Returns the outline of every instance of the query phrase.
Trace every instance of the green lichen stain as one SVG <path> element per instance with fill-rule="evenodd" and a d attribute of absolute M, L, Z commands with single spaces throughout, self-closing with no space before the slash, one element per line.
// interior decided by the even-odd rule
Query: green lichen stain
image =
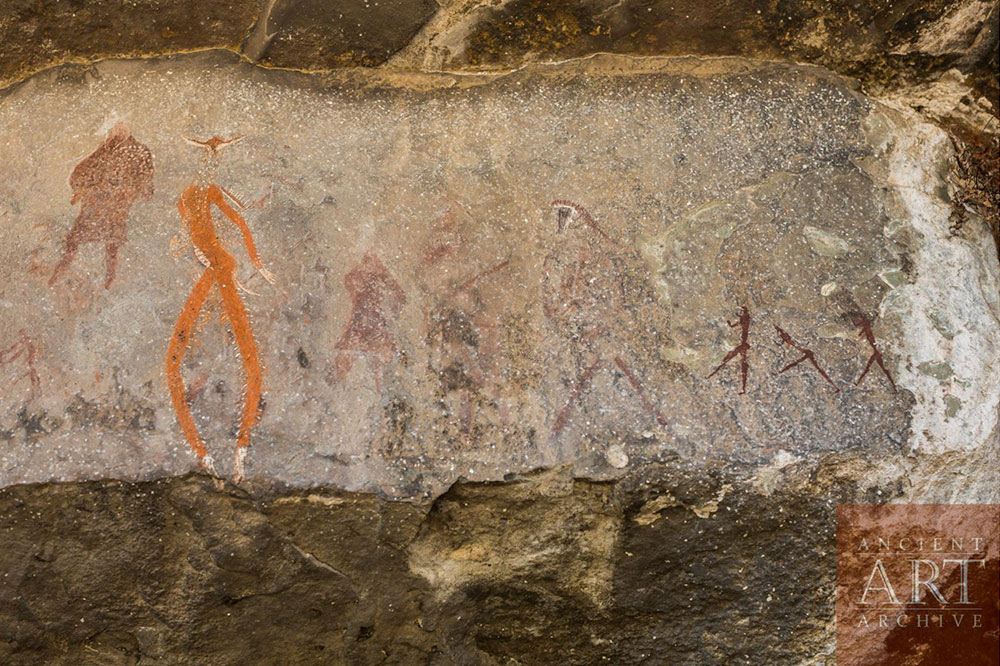
<path fill-rule="evenodd" d="M 963 405 L 962 401 L 958 398 L 952 395 L 948 394 L 945 398 L 946 409 L 945 414 L 946 419 L 950 419 L 956 416 L 961 409 Z"/>
<path fill-rule="evenodd" d="M 905 273 L 901 271 L 896 271 L 894 270 L 881 273 L 880 278 L 889 286 L 894 289 L 899 287 L 907 283 L 907 277 Z"/>
<path fill-rule="evenodd" d="M 952 368 L 949 363 L 943 361 L 939 362 L 925 362 L 918 365 L 918 371 L 922 374 L 935 378 L 942 382 L 946 381 L 952 377 L 954 373 Z"/>

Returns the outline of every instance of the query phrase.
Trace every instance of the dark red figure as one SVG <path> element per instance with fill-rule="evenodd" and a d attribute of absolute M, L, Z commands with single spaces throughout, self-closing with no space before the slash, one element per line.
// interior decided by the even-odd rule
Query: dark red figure
<path fill-rule="evenodd" d="M 835 392 L 839 392 L 840 390 L 833 381 L 821 367 L 817 363 L 814 352 L 796 343 L 789 334 L 775 324 L 775 328 L 781 338 L 782 343 L 795 349 L 803 354 L 800 358 L 782 368 L 777 374 L 781 374 L 805 361 L 809 361 L 818 372 L 835 390 Z"/>
<path fill-rule="evenodd" d="M 71 204 L 81 203 L 80 211 L 64 241 L 63 254 L 49 281 L 51 287 L 73 261 L 80 245 L 86 243 L 101 242 L 105 244 L 106 274 L 104 288 L 109 288 L 116 274 L 119 248 L 127 241 L 126 224 L 131 208 L 139 197 L 149 202 L 153 195 L 153 162 L 149 149 L 134 139 L 128 129 L 121 123 L 117 123 L 110 131 L 104 143 L 75 167 L 70 177 L 70 185 L 73 193 Z"/>
<path fill-rule="evenodd" d="M 17 340 L 5 349 L 0 349 L 0 366 L 9 364 L 23 357 L 24 366 L 28 369 L 10 384 L 16 383 L 28 377 L 30 387 L 30 399 L 34 399 L 40 388 L 40 380 L 37 372 L 34 367 L 37 360 L 38 349 L 22 328 Z"/>
<path fill-rule="evenodd" d="M 877 363 L 887 378 L 892 388 L 894 393 L 898 392 L 895 384 L 890 374 L 885 365 L 883 357 L 877 346 L 876 340 L 871 327 L 871 321 L 862 315 L 856 314 L 852 316 L 853 324 L 859 329 L 859 337 L 864 338 L 871 348 L 872 353 L 863 372 L 854 385 L 859 385 L 869 371 L 873 363 Z"/>
<path fill-rule="evenodd" d="M 741 389 L 740 394 L 745 394 L 749 367 L 747 356 L 749 350 L 748 337 L 751 320 L 747 306 L 741 306 L 741 314 L 737 322 L 727 321 L 728 325 L 733 328 L 737 327 L 741 327 L 741 343 L 728 353 L 722 362 L 708 375 L 708 379 L 717 373 L 731 360 L 739 354 L 741 358 Z"/>
<path fill-rule="evenodd" d="M 371 361 L 377 391 L 381 391 L 381 376 L 383 368 L 396 351 L 396 344 L 389 326 L 389 320 L 396 320 L 407 300 L 405 293 L 380 260 L 369 251 L 363 258 L 360 264 L 347 273 L 343 281 L 353 304 L 350 320 L 335 347 L 340 352 L 335 362 L 334 379 L 340 381 L 344 379 L 353 365 L 353 354 L 360 353 L 366 355 Z"/>

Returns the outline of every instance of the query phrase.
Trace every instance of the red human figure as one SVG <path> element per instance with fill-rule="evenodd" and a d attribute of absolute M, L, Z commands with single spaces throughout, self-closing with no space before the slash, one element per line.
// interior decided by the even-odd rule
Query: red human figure
<path fill-rule="evenodd" d="M 747 306 L 741 306 L 741 314 L 737 322 L 726 321 L 731 328 L 741 327 L 741 343 L 728 353 L 721 363 L 706 378 L 710 378 L 720 371 L 727 363 L 739 354 L 741 358 L 740 372 L 741 370 L 741 389 L 740 394 L 745 394 L 749 367 L 747 356 L 749 350 L 748 337 L 751 320 Z"/>
<path fill-rule="evenodd" d="M 782 368 L 777 374 L 781 374 L 807 360 L 829 384 L 839 393 L 840 390 L 829 376 L 819 365 L 815 358 L 815 354 L 811 350 L 796 343 L 791 336 L 775 324 L 775 328 L 781 338 L 782 343 L 791 347 L 802 353 L 803 356 Z"/>
<path fill-rule="evenodd" d="M 876 340 L 872 330 L 871 321 L 861 314 L 853 314 L 851 317 L 854 324 L 859 330 L 859 338 L 864 338 L 873 351 L 868 360 L 864 370 L 854 385 L 859 385 L 869 371 L 873 363 L 877 363 L 885 375 L 891 386 L 894 394 L 898 392 L 895 384 L 890 374 L 885 365 L 883 356 L 877 346 Z"/>
<path fill-rule="evenodd" d="M 614 356 L 614 362 L 626 376 L 630 384 L 637 395 L 645 411 L 654 415 L 656 420 L 659 425 L 667 425 L 667 421 L 651 403 L 648 398 L 642 385 L 638 378 L 626 364 L 624 360 L 619 356 Z"/>
<path fill-rule="evenodd" d="M 14 384 L 26 378 L 29 380 L 29 400 L 33 400 L 37 395 L 40 389 L 40 380 L 35 365 L 39 349 L 27 335 L 23 328 L 18 332 L 19 338 L 5 349 L 0 349 L 0 365 L 8 365 L 21 358 L 24 360 L 24 365 L 27 369 L 9 384 Z"/>
<path fill-rule="evenodd" d="M 481 241 L 475 243 L 472 230 L 481 225 L 470 209 L 459 202 L 445 199 L 448 208 L 431 222 L 415 274 L 420 291 L 427 299 L 424 324 L 425 338 L 429 353 L 429 367 L 437 377 L 446 410 L 460 415 L 461 441 L 469 445 L 482 396 L 487 395 L 495 402 L 505 423 L 508 417 L 502 378 L 504 353 L 500 320 L 507 307 L 510 290 L 510 258 L 502 256 L 501 250 Z"/>
<path fill-rule="evenodd" d="M 119 122 L 110 130 L 104 143 L 75 167 L 70 177 L 70 185 L 73 192 L 71 204 L 80 203 L 80 211 L 65 239 L 62 257 L 50 277 L 49 286 L 53 285 L 72 262 L 81 244 L 102 241 L 105 245 L 106 274 L 104 288 L 109 288 L 116 274 L 118 250 L 127 241 L 126 224 L 131 208 L 137 199 L 151 200 L 153 193 L 153 165 L 151 153 L 147 147 L 135 140 L 125 125 Z"/>
<path fill-rule="evenodd" d="M 587 388 L 603 361 L 599 359 L 584 370 L 577 380 L 575 388 L 558 414 L 554 423 L 553 430 L 553 435 L 558 435 L 567 423 L 573 407 L 580 396 Z"/>
<path fill-rule="evenodd" d="M 642 262 L 623 248 L 620 243 L 604 231 L 585 208 L 571 201 L 560 199 L 551 203 L 556 214 L 557 232 L 567 236 L 556 251 L 546 257 L 544 264 L 546 292 L 542 310 L 552 326 L 573 345 L 580 373 L 570 394 L 553 422 L 552 437 L 558 436 L 568 422 L 573 410 L 599 370 L 613 371 L 616 366 L 625 376 L 643 409 L 662 426 L 668 422 L 650 401 L 638 376 L 624 360 L 630 326 L 622 324 L 622 316 L 626 309 L 623 267 L 640 266 Z M 582 223 L 580 231 L 570 231 L 577 221 Z"/>
<path fill-rule="evenodd" d="M 234 462 L 234 482 L 239 483 L 244 476 L 244 463 L 252 429 L 258 417 L 262 386 L 262 369 L 247 310 L 237 291 L 236 262 L 217 237 L 211 213 L 213 205 L 235 224 L 241 232 L 248 255 L 258 272 L 271 283 L 274 277 L 262 266 L 249 228 L 243 217 L 226 202 L 223 189 L 213 182 L 220 148 L 240 139 L 224 140 L 216 136 L 206 141 L 187 140 L 204 149 L 201 172 L 197 181 L 184 190 L 178 202 L 179 211 L 188 228 L 196 255 L 205 266 L 204 272 L 193 288 L 176 323 L 168 348 L 166 368 L 168 386 L 180 425 L 201 466 L 215 475 L 214 463 L 198 433 L 190 411 L 180 370 L 183 357 L 190 344 L 199 314 L 213 287 L 217 289 L 241 355 L 247 382 Z"/>
<path fill-rule="evenodd" d="M 369 251 L 364 256 L 361 262 L 345 276 L 344 281 L 352 303 L 352 310 L 349 321 L 335 347 L 339 352 L 334 366 L 333 377 L 336 381 L 343 381 L 353 365 L 355 353 L 362 353 L 370 358 L 377 391 L 381 392 L 381 378 L 384 367 L 396 352 L 396 343 L 389 326 L 389 319 L 397 318 L 407 301 L 405 293 L 376 255 Z"/>

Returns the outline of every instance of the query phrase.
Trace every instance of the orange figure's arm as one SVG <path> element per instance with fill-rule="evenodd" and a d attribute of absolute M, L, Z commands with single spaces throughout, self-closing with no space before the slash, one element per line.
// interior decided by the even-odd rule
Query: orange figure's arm
<path fill-rule="evenodd" d="M 271 281 L 271 276 L 264 268 L 262 263 L 259 258 L 251 232 L 246 222 L 241 215 L 226 202 L 222 193 L 218 186 L 212 185 L 209 190 L 209 195 L 211 202 L 215 204 L 223 214 L 231 220 L 240 230 L 249 256 L 253 264 L 258 270 L 262 276 Z"/>

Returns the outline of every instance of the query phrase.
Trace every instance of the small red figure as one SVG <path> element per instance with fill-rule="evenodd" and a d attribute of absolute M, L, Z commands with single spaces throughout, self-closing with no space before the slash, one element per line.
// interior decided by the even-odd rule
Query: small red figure
<path fill-rule="evenodd" d="M 741 327 L 741 343 L 728 353 L 721 363 L 706 378 L 712 377 L 737 355 L 741 355 L 741 389 L 740 394 L 745 394 L 749 365 L 747 358 L 747 354 L 749 350 L 748 337 L 751 320 L 747 306 L 741 306 L 741 314 L 737 322 L 726 321 L 731 328 Z"/>
<path fill-rule="evenodd" d="M 885 366 L 884 359 L 877 346 L 876 340 L 871 327 L 871 321 L 861 314 L 853 314 L 852 319 L 853 323 L 859 330 L 859 338 L 863 337 L 872 349 L 872 354 L 868 360 L 864 370 L 854 385 L 859 385 L 869 371 L 873 363 L 877 363 L 887 378 L 892 388 L 894 394 L 898 392 L 890 373 Z"/>
<path fill-rule="evenodd" d="M 782 343 L 791 347 L 802 353 L 803 356 L 782 368 L 777 374 L 781 374 L 803 362 L 808 360 L 824 379 L 839 393 L 840 389 L 827 374 L 817 363 L 814 352 L 796 343 L 789 334 L 775 324 L 775 328 L 781 338 Z"/>
<path fill-rule="evenodd" d="M 37 360 L 38 348 L 26 334 L 25 330 L 21 329 L 17 340 L 5 349 L 0 349 L 0 365 L 6 365 L 12 363 L 23 356 L 25 366 L 27 370 L 10 383 L 15 384 L 23 379 L 28 378 L 30 386 L 29 400 L 33 400 L 40 389 L 40 379 L 34 366 Z"/>
<path fill-rule="evenodd" d="M 376 391 L 381 392 L 381 380 L 384 367 L 396 352 L 396 343 L 389 321 L 394 322 L 407 302 L 406 294 L 376 255 L 368 251 L 358 265 L 346 274 L 344 282 L 352 303 L 350 319 L 335 347 L 339 351 L 331 378 L 341 382 L 350 371 L 356 354 L 364 354 L 370 361 L 376 385 Z"/>

